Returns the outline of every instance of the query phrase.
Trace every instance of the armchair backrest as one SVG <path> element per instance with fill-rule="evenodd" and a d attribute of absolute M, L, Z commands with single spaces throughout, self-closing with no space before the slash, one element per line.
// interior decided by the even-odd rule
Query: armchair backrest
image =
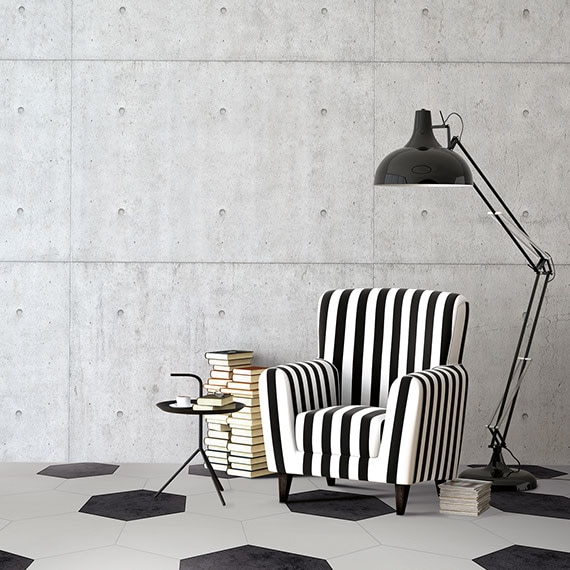
<path fill-rule="evenodd" d="M 341 404 L 356 404 L 386 407 L 389 388 L 396 378 L 407 373 L 423 370 L 444 364 L 458 364 L 462 362 L 469 311 L 468 302 L 461 294 L 414 289 L 380 288 L 364 289 L 341 289 L 328 291 L 322 295 L 319 301 L 319 357 L 333 363 L 339 371 L 341 386 Z"/>

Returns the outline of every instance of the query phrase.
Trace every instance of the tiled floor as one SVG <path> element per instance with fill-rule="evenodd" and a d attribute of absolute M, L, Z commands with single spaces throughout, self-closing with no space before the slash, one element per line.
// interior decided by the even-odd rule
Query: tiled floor
<path fill-rule="evenodd" d="M 536 491 L 497 495 L 494 506 L 477 518 L 440 514 L 434 484 L 412 486 L 405 516 L 395 516 L 392 486 L 349 483 L 329 488 L 322 478 L 294 478 L 291 494 L 291 508 L 278 502 L 275 477 L 252 480 L 236 478 L 222 479 L 227 507 L 222 507 L 209 477 L 182 472 L 156 501 L 153 494 L 175 470 L 177 465 L 137 464 L 110 466 L 82 463 L 47 469 L 47 464 L 0 464 L 0 569 L 63 570 L 110 570 L 263 569 L 392 569 L 501 569 L 570 568 L 570 468 L 559 466 L 557 475 L 536 471 L 542 478 Z"/>

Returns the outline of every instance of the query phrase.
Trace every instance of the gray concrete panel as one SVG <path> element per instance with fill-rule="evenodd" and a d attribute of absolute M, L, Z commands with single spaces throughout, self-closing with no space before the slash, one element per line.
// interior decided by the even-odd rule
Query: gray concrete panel
<path fill-rule="evenodd" d="M 451 291 L 464 294 L 470 302 L 470 318 L 464 361 L 470 376 L 470 383 L 462 458 L 463 462 L 484 462 L 489 459 L 487 426 L 504 391 L 531 290 L 534 274 L 529 268 L 521 266 L 460 265 L 386 265 L 375 265 L 375 286 L 398 286 Z M 532 362 L 523 383 L 508 437 L 508 445 L 523 463 L 541 463 L 553 457 L 566 458 L 570 442 L 567 426 L 567 410 L 570 399 L 570 388 L 566 379 L 568 370 L 567 353 L 570 294 L 570 271 L 567 265 L 559 267 L 558 275 L 549 287 L 531 351 Z"/>
<path fill-rule="evenodd" d="M 418 0 L 411 0 L 404 2 L 376 2 L 375 48 L 377 61 L 408 61 L 515 62 L 570 62 L 570 43 L 567 38 L 570 25 L 570 10 L 567 0 L 531 1 L 507 0 L 499 2 L 491 0 L 481 1 L 461 0 L 452 2 L 437 0 L 426 3 Z"/>
<path fill-rule="evenodd" d="M 208 350 L 241 348 L 254 350 L 256 364 L 269 365 L 317 356 L 317 304 L 320 294 L 330 288 L 372 284 L 372 265 L 239 264 L 127 264 L 74 263 L 72 294 L 72 330 L 71 449 L 70 460 L 133 461 L 181 461 L 196 442 L 196 420 L 161 412 L 154 404 L 184 394 L 196 395 L 196 387 L 192 380 L 169 377 L 170 372 L 194 372 L 207 379 L 209 368 L 203 354 Z"/>
<path fill-rule="evenodd" d="M 74 65 L 73 258 L 84 261 L 142 261 L 371 262 L 372 239 L 370 178 L 373 167 L 373 67 L 343 64 L 247 63 L 80 62 Z"/>
<path fill-rule="evenodd" d="M 570 139 L 568 135 L 570 122 L 570 77 L 567 66 L 555 65 L 445 64 L 378 64 L 376 74 L 376 165 L 388 153 L 405 145 L 412 133 L 415 109 L 431 109 L 434 124 L 440 123 L 439 109 L 446 114 L 455 111 L 463 115 L 465 130 L 462 141 L 477 163 L 536 242 L 551 253 L 558 263 L 570 262 L 570 195 L 561 181 L 570 179 Z M 463 191 L 430 191 L 414 193 L 377 188 L 375 198 L 375 260 L 381 262 L 472 263 L 510 263 L 522 259 L 506 237 L 500 237 L 500 230 L 486 214 L 487 208 L 472 191 L 470 197 Z M 459 134 L 461 125 L 453 116 L 450 120 L 454 134 Z M 428 239 L 432 240 L 429 247 L 416 248 Z M 399 243 L 398 247 L 386 247 L 391 243 Z M 425 230 L 434 230 L 430 237 Z"/>
<path fill-rule="evenodd" d="M 69 339 L 69 266 L 59 263 L 0 263 L 0 303 L 3 325 L 0 329 L 0 399 L 2 406 L 0 417 L 0 461 L 64 461 L 67 457 L 68 439 Z"/>
<path fill-rule="evenodd" d="M 64 62 L 0 61 L 0 110 L 2 133 L 0 137 L 0 188 L 2 195 L 2 207 L 0 211 L 0 259 L 22 261 L 56 261 L 68 259 L 69 251 L 70 138 L 70 64 Z"/>
<path fill-rule="evenodd" d="M 246 0 L 233 0 L 227 3 L 208 0 L 172 0 L 167 3 L 160 3 L 153 0 L 138 0 L 132 3 L 112 4 L 105 0 L 75 0 L 73 4 L 74 18 L 74 56 L 83 59 L 213 60 L 281 60 L 357 61 L 373 59 L 374 33 L 374 0 L 361 0 L 354 2 L 334 0 L 322 3 L 293 0 L 286 2 L 253 2 Z"/>
<path fill-rule="evenodd" d="M 3 0 L 0 3 L 0 20 L 2 27 L 2 31 L 0 35 L 0 59 L 62 59 L 69 58 L 71 54 L 71 0 L 35 0 L 31 2 L 18 2 Z"/>

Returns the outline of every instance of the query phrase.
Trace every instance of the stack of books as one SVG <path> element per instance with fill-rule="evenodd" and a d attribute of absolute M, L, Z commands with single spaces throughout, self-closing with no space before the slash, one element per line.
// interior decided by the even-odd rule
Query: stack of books
<path fill-rule="evenodd" d="M 232 398 L 230 407 L 233 407 L 233 396 L 226 394 L 222 394 L 222 390 L 226 388 L 228 384 L 232 379 L 232 372 L 236 366 L 250 365 L 253 357 L 253 352 L 248 350 L 224 350 L 208 352 L 205 354 L 210 366 L 209 378 L 203 388 L 208 392 L 207 397 L 213 393 Z M 204 442 L 206 446 L 206 453 L 214 469 L 219 471 L 226 472 L 229 466 L 229 446 L 231 428 L 228 423 L 229 416 L 225 414 L 205 415 L 207 430 Z M 200 397 L 194 406 L 200 405 Z"/>
<path fill-rule="evenodd" d="M 228 447 L 230 431 L 230 427 L 227 423 L 228 418 L 227 414 L 205 415 L 208 427 L 204 441 L 206 445 L 206 453 L 214 469 L 222 471 L 226 471 L 228 466 L 228 458 L 229 452 Z M 199 410 L 209 411 L 218 410 L 230 410 L 234 408 L 233 396 L 219 393 L 209 393 L 198 398 L 192 409 Z"/>
<path fill-rule="evenodd" d="M 458 478 L 448 481 L 440 486 L 440 513 L 453 514 L 473 516 L 477 516 L 483 512 L 489 507 L 491 495 L 491 482 Z"/>
<path fill-rule="evenodd" d="M 228 474 L 251 478 L 269 474 L 262 431 L 258 384 L 260 375 L 266 368 L 257 366 L 241 366 L 234 369 L 232 381 L 221 391 L 232 396 L 235 402 L 240 402 L 246 405 L 239 411 L 233 413 L 228 422 L 231 429 L 229 445 L 229 461 Z"/>
<path fill-rule="evenodd" d="M 246 366 L 251 364 L 253 357 L 253 351 L 245 350 L 237 350 L 232 350 L 213 351 L 205 353 L 205 356 L 211 367 L 208 380 L 204 387 L 207 392 L 220 392 L 232 379 L 232 373 L 234 368 L 238 366 Z"/>

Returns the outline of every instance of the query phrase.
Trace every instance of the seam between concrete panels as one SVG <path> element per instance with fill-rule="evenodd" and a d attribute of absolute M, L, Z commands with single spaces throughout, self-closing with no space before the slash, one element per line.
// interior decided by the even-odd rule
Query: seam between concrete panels
<path fill-rule="evenodd" d="M 73 182 L 73 51 L 74 17 L 74 2 L 71 0 L 70 13 L 70 60 L 69 64 L 70 72 L 70 106 L 69 110 L 70 116 L 69 120 L 70 124 L 69 141 L 69 207 L 69 271 L 68 296 L 68 313 L 69 317 L 68 330 L 68 385 L 67 389 L 68 397 L 67 424 L 67 454 L 66 461 L 71 461 L 71 448 L 72 432 L 71 428 L 72 384 L 72 344 L 73 302 L 72 294 L 73 288 L 73 262 L 72 225 L 73 221 L 72 210 Z"/>
<path fill-rule="evenodd" d="M 376 158 L 376 117 L 377 79 L 376 50 L 376 2 L 373 2 L 373 59 L 374 63 L 373 70 L 373 135 L 372 147 L 373 147 L 371 176 L 374 171 Z M 376 241 L 375 237 L 376 225 L 375 219 L 376 205 L 376 193 L 374 190 L 374 185 L 372 185 L 372 260 L 376 260 Z M 375 284 L 376 275 L 375 268 L 375 264 L 373 264 L 372 271 L 372 283 Z"/>
<path fill-rule="evenodd" d="M 187 63 L 283 63 L 316 64 L 320 63 L 331 64 L 376 64 L 415 65 L 419 64 L 484 65 L 569 65 L 570 61 L 549 60 L 543 61 L 506 61 L 484 60 L 472 61 L 450 60 L 327 60 L 289 59 L 179 59 L 157 58 L 153 59 L 137 58 L 71 58 L 75 62 L 130 62 Z M 0 58 L 0 62 L 66 62 L 69 58 Z"/>

